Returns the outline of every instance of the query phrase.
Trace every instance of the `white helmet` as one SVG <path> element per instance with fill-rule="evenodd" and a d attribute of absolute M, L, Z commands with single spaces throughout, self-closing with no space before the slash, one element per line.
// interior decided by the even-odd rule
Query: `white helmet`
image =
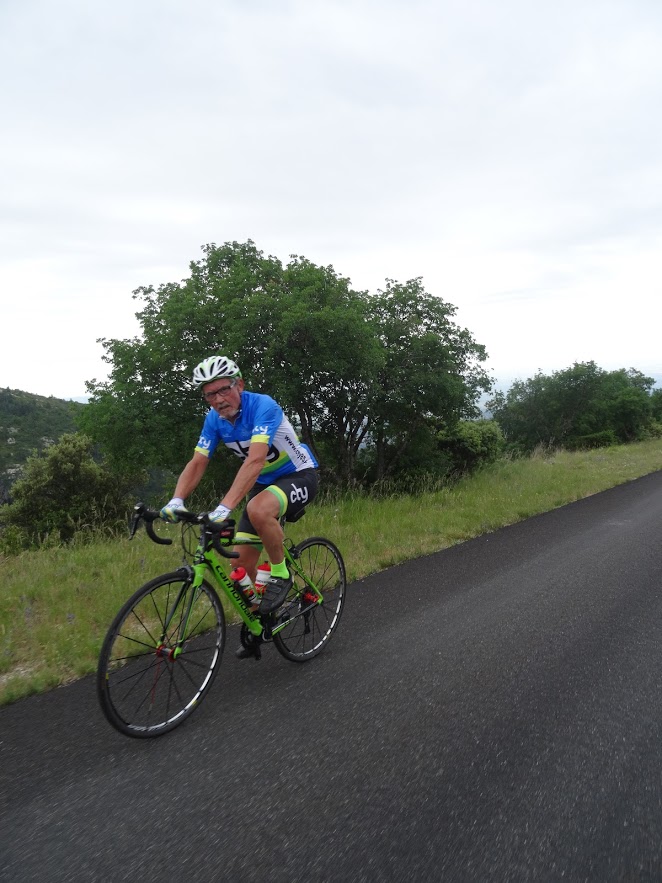
<path fill-rule="evenodd" d="M 193 386 L 198 387 L 211 382 L 216 379 L 226 377 L 233 377 L 241 378 L 241 371 L 235 362 L 223 356 L 213 356 L 206 359 L 195 367 L 193 374 Z"/>

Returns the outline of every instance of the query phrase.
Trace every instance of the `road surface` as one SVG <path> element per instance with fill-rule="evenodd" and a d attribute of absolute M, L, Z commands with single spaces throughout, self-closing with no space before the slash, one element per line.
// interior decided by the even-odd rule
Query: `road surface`
<path fill-rule="evenodd" d="M 350 585 L 341 626 L 324 654 L 306 666 L 288 663 L 270 646 L 260 662 L 235 660 L 238 632 L 232 628 L 221 671 L 204 705 L 179 730 L 155 740 L 129 740 L 110 728 L 97 709 L 93 678 L 0 709 L 0 881 L 8 881 L 282 881 L 587 881 L 662 880 L 662 698 L 662 472 Z"/>

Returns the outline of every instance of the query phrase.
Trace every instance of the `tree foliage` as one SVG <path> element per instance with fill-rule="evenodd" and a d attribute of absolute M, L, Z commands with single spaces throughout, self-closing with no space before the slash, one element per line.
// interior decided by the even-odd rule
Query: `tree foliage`
<path fill-rule="evenodd" d="M 460 473 L 469 473 L 484 465 L 495 462 L 503 451 L 504 445 L 503 435 L 496 421 L 483 419 L 484 420 L 461 421 L 451 430 L 443 430 L 439 433 L 438 442 L 440 450 L 445 452 L 454 469 Z"/>
<path fill-rule="evenodd" d="M 652 391 L 651 396 L 651 408 L 653 419 L 662 425 L 662 389 L 658 388 Z"/>
<path fill-rule="evenodd" d="M 653 416 L 653 400 L 650 393 L 654 381 L 634 369 L 605 371 L 590 360 L 546 376 L 540 372 L 526 381 L 516 381 L 506 394 L 499 391 L 487 405 L 509 442 L 528 452 L 540 444 L 555 445 L 572 449 L 600 446 L 606 444 L 632 441 L 643 437 L 650 428 Z"/>
<path fill-rule="evenodd" d="M 78 433 L 63 434 L 58 443 L 48 447 L 42 454 L 35 454 L 26 461 L 21 478 L 11 487 L 12 502 L 0 508 L 0 520 L 11 533 L 15 543 L 26 547 L 38 545 L 47 537 L 58 542 L 68 542 L 80 528 L 88 528 L 93 531 L 119 524 L 126 524 L 126 516 L 131 504 L 127 494 L 137 477 L 120 476 L 94 458 L 92 440 Z"/>
<path fill-rule="evenodd" d="M 419 278 L 402 284 L 389 280 L 385 289 L 369 300 L 371 322 L 379 342 L 383 359 L 376 377 L 369 414 L 369 439 L 375 451 L 375 479 L 379 481 L 403 470 L 407 460 L 418 458 L 423 450 L 435 460 L 437 450 L 436 437 L 440 427 L 452 428 L 461 418 L 478 416 L 476 402 L 480 392 L 490 389 L 490 383 L 479 365 L 486 357 L 484 348 L 476 344 L 468 331 L 461 329 L 451 321 L 456 307 L 426 293 Z M 438 461 L 430 471 L 439 471 L 440 465 Z"/>
<path fill-rule="evenodd" d="M 331 267 L 318 266 L 301 256 L 292 256 L 287 265 L 265 255 L 251 242 L 204 246 L 202 260 L 190 264 L 190 276 L 182 282 L 138 289 L 133 295 L 143 304 L 138 314 L 143 336 L 130 340 L 103 340 L 105 359 L 111 367 L 109 381 L 88 383 L 91 400 L 84 413 L 83 429 L 100 444 L 113 462 L 178 470 L 191 455 L 204 413 L 201 399 L 187 383 L 195 364 L 212 353 L 224 353 L 239 362 L 248 387 L 273 395 L 298 426 L 303 440 L 317 453 L 327 478 L 342 484 L 381 479 L 406 465 L 422 435 L 435 447 L 439 425 L 451 427 L 460 419 L 477 415 L 476 399 L 492 385 L 481 364 L 486 358 L 485 350 L 451 320 L 456 308 L 426 292 L 419 278 L 402 284 L 391 281 L 374 296 L 356 290 Z M 211 477 L 214 482 L 228 481 L 237 464 L 217 456 Z"/>

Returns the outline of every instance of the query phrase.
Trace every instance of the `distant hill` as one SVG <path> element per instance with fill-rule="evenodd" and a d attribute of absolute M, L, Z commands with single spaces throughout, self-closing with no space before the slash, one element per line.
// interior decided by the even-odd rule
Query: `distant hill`
<path fill-rule="evenodd" d="M 76 416 L 85 405 L 81 403 L 36 395 L 18 390 L 4 389 L 0 388 L 0 502 L 4 501 L 9 487 L 18 476 L 22 465 L 34 450 L 41 452 L 49 445 L 57 441 L 64 433 L 77 431 Z"/>

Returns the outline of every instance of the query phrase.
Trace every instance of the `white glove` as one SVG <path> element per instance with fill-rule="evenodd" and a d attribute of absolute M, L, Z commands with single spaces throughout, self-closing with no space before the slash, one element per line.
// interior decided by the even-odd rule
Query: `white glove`
<path fill-rule="evenodd" d="M 224 522 L 228 518 L 232 511 L 231 509 L 221 504 L 218 505 L 216 509 L 208 513 L 208 517 L 211 522 L 216 524 Z"/>
<path fill-rule="evenodd" d="M 174 496 L 160 511 L 160 515 L 162 519 L 168 522 L 175 523 L 179 521 L 177 513 L 180 511 L 186 512 L 183 499 Z"/>

